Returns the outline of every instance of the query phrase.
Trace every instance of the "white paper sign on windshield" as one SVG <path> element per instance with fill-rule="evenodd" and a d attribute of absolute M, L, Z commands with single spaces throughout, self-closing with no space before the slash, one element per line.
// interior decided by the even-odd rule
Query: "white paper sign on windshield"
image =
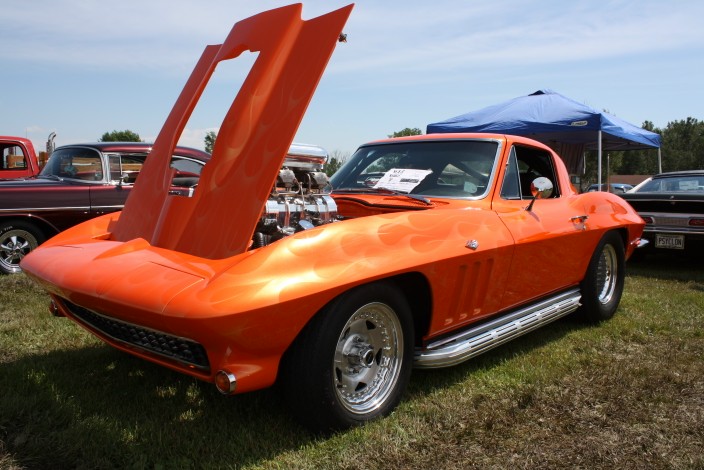
<path fill-rule="evenodd" d="M 402 192 L 409 193 L 428 175 L 433 172 L 430 170 L 411 169 L 397 168 L 392 168 L 384 174 L 374 186 L 374 188 L 383 188 Z"/>

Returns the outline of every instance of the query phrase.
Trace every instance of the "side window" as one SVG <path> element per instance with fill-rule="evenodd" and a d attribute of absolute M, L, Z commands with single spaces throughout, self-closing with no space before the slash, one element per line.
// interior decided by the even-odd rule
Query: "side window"
<path fill-rule="evenodd" d="M 182 173 L 189 174 L 193 176 L 200 175 L 203 165 L 202 163 L 189 159 L 177 156 L 173 156 L 170 167 L 176 169 L 178 173 Z"/>
<path fill-rule="evenodd" d="M 15 170 L 27 168 L 27 162 L 22 148 L 18 146 L 10 146 L 0 149 L 0 170 Z"/>
<path fill-rule="evenodd" d="M 516 199 L 520 200 L 521 196 L 519 176 L 518 165 L 517 163 L 515 147 L 513 147 L 510 152 L 509 158 L 507 162 L 507 167 L 505 173 L 501 191 L 501 196 L 503 199 L 516 200 Z"/>
<path fill-rule="evenodd" d="M 172 184 L 177 187 L 193 188 L 198 184 L 200 175 L 204 165 L 200 162 L 186 158 L 173 155 L 170 166 L 176 170 L 176 173 L 173 179 Z"/>
<path fill-rule="evenodd" d="M 108 154 L 109 164 L 109 170 L 110 174 L 108 179 L 112 181 L 116 181 L 120 179 L 121 171 L 121 160 L 120 155 L 116 154 Z"/>
<path fill-rule="evenodd" d="M 133 184 L 136 180 L 143 166 L 145 156 L 140 154 L 131 155 L 127 154 L 109 154 L 110 170 L 110 181 L 117 181 L 122 179 L 125 184 Z"/>
<path fill-rule="evenodd" d="M 522 199 L 532 199 L 531 186 L 532 181 L 539 177 L 544 177 L 548 179 L 552 182 L 554 189 L 551 197 L 555 198 L 560 196 L 560 192 L 551 154 L 544 150 L 531 147 L 517 145 L 512 149 L 512 153 L 515 152 L 521 196 Z"/>

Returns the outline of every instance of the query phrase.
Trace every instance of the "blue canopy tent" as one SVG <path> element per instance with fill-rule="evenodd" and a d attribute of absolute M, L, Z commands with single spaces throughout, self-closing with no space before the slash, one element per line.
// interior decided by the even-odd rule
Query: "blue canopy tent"
<path fill-rule="evenodd" d="M 630 150 L 658 148 L 658 166 L 661 173 L 660 135 L 635 126 L 621 119 L 577 102 L 551 90 L 546 89 L 436 123 L 427 125 L 427 133 L 484 132 L 526 136 L 547 144 L 560 153 L 571 172 L 575 173 L 575 168 L 580 166 L 584 149 L 596 149 L 598 153 L 598 184 L 601 185 L 602 151 L 607 150 Z"/>

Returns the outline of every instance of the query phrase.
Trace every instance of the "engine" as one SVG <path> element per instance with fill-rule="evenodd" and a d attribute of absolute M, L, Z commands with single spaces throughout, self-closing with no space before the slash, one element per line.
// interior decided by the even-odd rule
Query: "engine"
<path fill-rule="evenodd" d="M 266 203 L 262 216 L 257 225 L 253 238 L 252 248 L 258 248 L 298 232 L 335 221 L 337 217 L 337 207 L 333 198 L 329 196 L 331 187 L 327 176 L 322 170 L 327 160 L 327 152 L 319 147 L 300 144 L 292 144 L 281 168 L 275 185 Z"/>

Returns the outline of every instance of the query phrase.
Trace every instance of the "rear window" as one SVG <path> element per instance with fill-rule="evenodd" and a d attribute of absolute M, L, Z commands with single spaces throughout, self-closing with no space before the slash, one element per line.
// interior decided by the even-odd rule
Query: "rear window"
<path fill-rule="evenodd" d="M 694 175 L 692 176 L 688 176 L 661 178 L 655 178 L 646 183 L 637 190 L 637 192 L 675 192 L 698 193 L 704 193 L 704 175 Z"/>
<path fill-rule="evenodd" d="M 27 168 L 28 164 L 22 147 L 14 145 L 1 147 L 0 150 L 0 171 L 5 170 L 15 170 Z"/>

